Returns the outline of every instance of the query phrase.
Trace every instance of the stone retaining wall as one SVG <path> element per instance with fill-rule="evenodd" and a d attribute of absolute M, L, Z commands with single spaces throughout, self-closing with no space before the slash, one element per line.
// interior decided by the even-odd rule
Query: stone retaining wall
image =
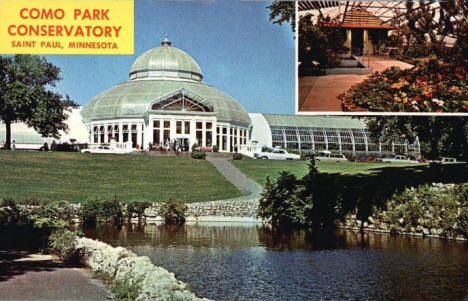
<path fill-rule="evenodd" d="M 137 282 L 141 285 L 141 291 L 136 301 L 163 301 L 168 300 L 191 301 L 209 301 L 209 299 L 197 297 L 190 289 L 188 285 L 181 281 L 176 279 L 174 275 L 163 268 L 153 265 L 149 258 L 145 256 L 138 256 L 133 252 L 121 247 L 113 247 L 102 242 L 86 238 L 77 238 L 76 245 L 83 263 L 94 271 L 108 274 L 113 280 L 113 282 L 124 281 L 130 281 L 131 285 Z"/>
<path fill-rule="evenodd" d="M 390 233 L 403 235 L 407 235 L 432 238 L 451 239 L 461 240 L 466 241 L 467 239 L 460 235 L 456 237 L 447 236 L 441 235 L 443 231 L 442 229 L 433 228 L 429 229 L 418 226 L 408 231 L 400 225 L 389 224 L 383 221 L 374 215 L 369 217 L 366 221 L 359 220 L 354 214 L 350 214 L 345 217 L 345 222 L 337 222 L 338 228 L 356 230 L 371 232 Z M 385 212 L 380 213 L 384 216 Z"/>
<path fill-rule="evenodd" d="M 187 213 L 186 211 L 187 220 L 202 220 L 207 217 L 226 217 L 249 218 L 252 220 L 257 220 L 258 200 L 231 200 L 229 201 L 216 201 L 202 202 L 187 204 Z M 160 204 L 155 203 L 149 208 L 145 209 L 145 217 L 147 222 L 162 220 L 158 215 Z"/>

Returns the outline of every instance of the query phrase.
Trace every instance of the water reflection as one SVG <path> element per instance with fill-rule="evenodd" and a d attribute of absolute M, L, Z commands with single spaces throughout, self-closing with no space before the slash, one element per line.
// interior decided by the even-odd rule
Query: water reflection
<path fill-rule="evenodd" d="M 97 238 L 111 244 L 128 247 L 138 254 L 150 257 L 153 262 L 175 273 L 178 278 L 189 283 L 198 295 L 219 300 L 231 300 L 237 293 L 240 300 L 464 300 L 468 295 L 468 260 L 466 243 L 411 237 L 393 237 L 385 234 L 367 233 L 340 230 L 334 231 L 308 231 L 276 232 L 255 224 L 209 223 L 192 224 L 179 226 L 159 224 L 155 225 L 125 225 L 119 230 L 109 226 L 100 226 L 96 229 L 84 229 L 85 234 L 89 237 Z"/>

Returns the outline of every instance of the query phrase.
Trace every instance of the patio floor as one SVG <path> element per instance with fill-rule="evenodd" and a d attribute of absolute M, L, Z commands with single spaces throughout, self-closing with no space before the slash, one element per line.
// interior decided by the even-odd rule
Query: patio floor
<path fill-rule="evenodd" d="M 346 92 L 354 85 L 365 80 L 369 75 L 365 75 L 344 74 L 342 75 L 308 76 L 299 78 L 299 101 L 298 110 L 301 112 L 342 112 L 342 107 L 341 101 L 337 99 L 339 95 Z M 386 69 L 394 66 L 403 69 L 411 68 L 413 66 L 406 63 L 395 59 L 383 57 L 358 58 L 367 65 L 369 63 L 372 70 L 381 72 Z"/>

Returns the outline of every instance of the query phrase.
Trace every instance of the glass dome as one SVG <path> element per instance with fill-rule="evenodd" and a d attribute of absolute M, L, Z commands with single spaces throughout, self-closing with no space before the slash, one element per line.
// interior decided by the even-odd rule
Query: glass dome
<path fill-rule="evenodd" d="M 175 47 L 171 46 L 172 43 L 166 37 L 161 47 L 154 48 L 149 50 L 136 59 L 132 66 L 129 75 L 131 80 L 135 80 L 147 78 L 177 78 L 187 80 L 192 80 L 201 82 L 203 77 L 202 72 L 197 62 L 187 53 Z"/>

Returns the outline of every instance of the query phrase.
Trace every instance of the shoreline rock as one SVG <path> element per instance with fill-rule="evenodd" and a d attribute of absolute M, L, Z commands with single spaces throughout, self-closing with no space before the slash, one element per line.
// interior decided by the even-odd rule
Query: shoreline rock
<path fill-rule="evenodd" d="M 138 297 L 134 300 L 141 301 L 162 301 L 169 300 L 192 301 L 210 301 L 210 299 L 200 298 L 195 295 L 187 284 L 175 278 L 174 274 L 161 267 L 155 266 L 147 256 L 138 256 L 133 252 L 122 247 L 113 247 L 105 243 L 91 239 L 82 237 L 76 239 L 76 245 L 81 261 L 84 264 L 95 272 L 105 273 L 111 277 L 114 282 L 122 282 L 126 281 L 131 285 L 137 285 L 141 288 Z"/>

